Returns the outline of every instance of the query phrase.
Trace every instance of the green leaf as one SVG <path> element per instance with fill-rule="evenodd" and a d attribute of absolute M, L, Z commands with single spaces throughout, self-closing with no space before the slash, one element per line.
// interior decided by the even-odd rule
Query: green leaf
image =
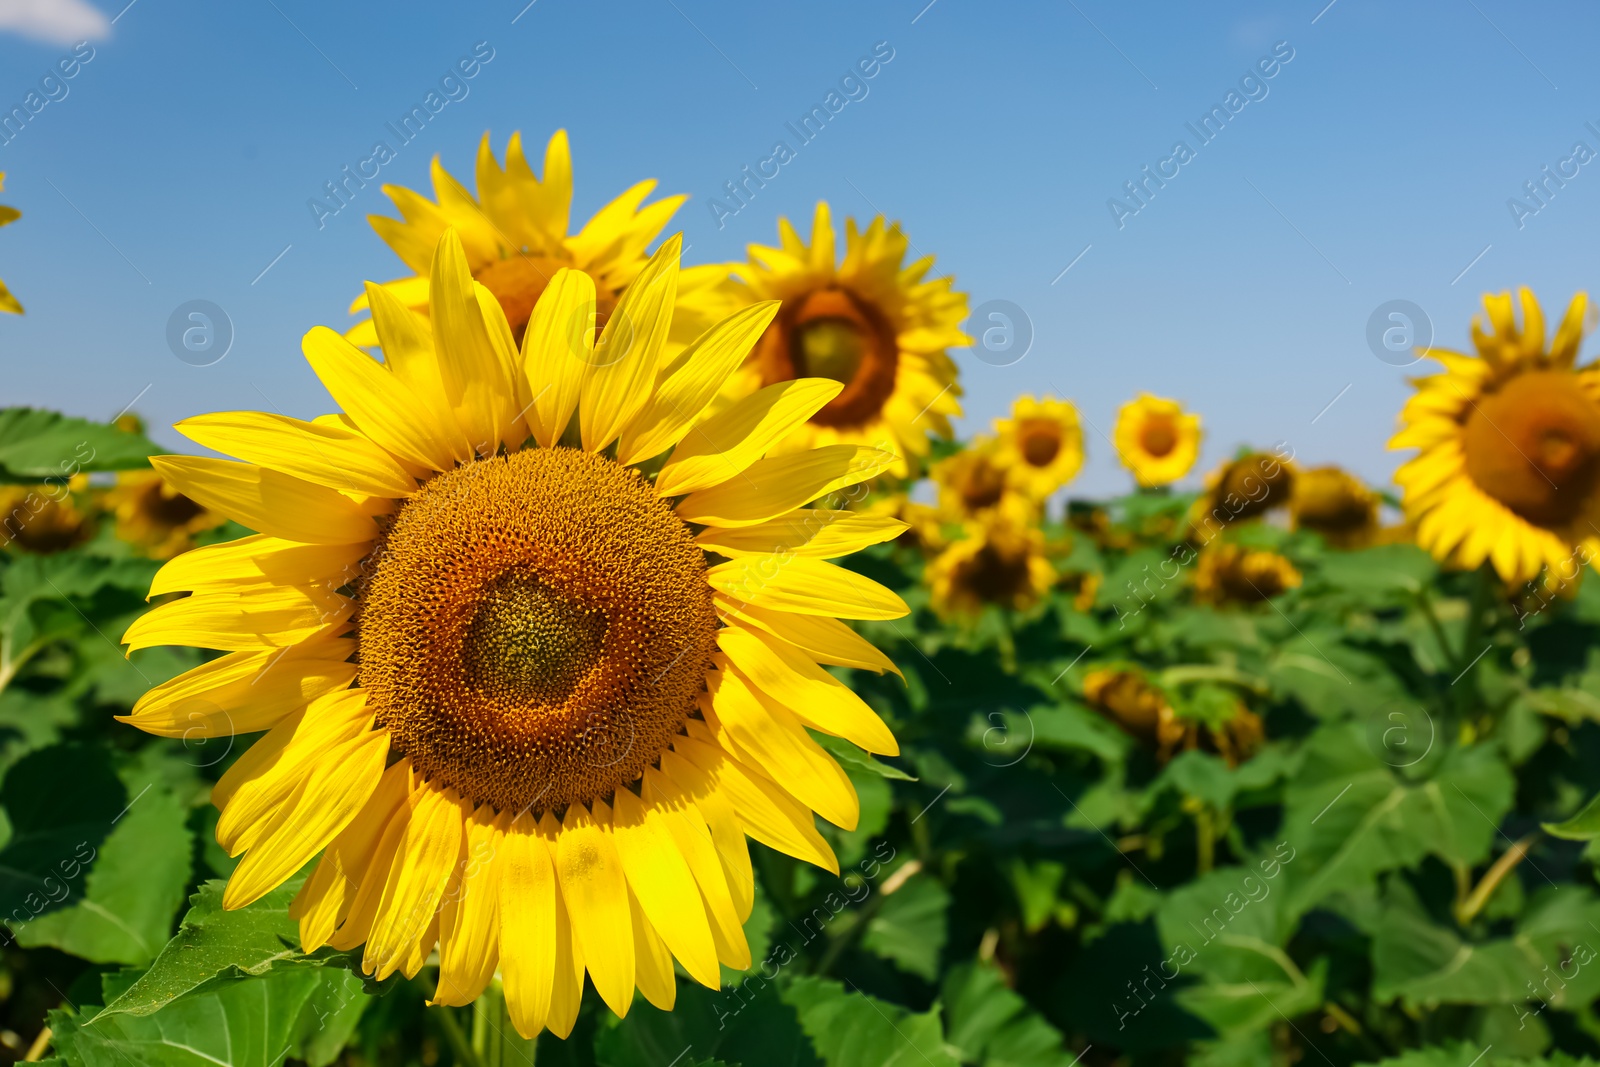
<path fill-rule="evenodd" d="M 55 746 L 29 754 L 9 770 L 0 789 L 0 799 L 10 823 L 11 834 L 0 856 L 0 917 L 14 931 L 76 896 L 82 896 L 84 878 L 129 798 L 106 749 L 75 743 Z"/>
<path fill-rule="evenodd" d="M 918 873 L 883 898 L 877 913 L 868 921 L 862 943 L 866 949 L 931 982 L 938 977 L 940 954 L 946 941 L 947 929 L 946 917 L 951 898 L 943 883 L 930 875 Z"/>
<path fill-rule="evenodd" d="M 0 480 L 19 482 L 39 481 L 47 478 L 67 479 L 81 472 L 129 469 L 147 466 L 148 456 L 162 451 L 141 434 L 127 432 L 110 425 L 33 408 L 13 407 L 0 410 Z"/>
<path fill-rule="evenodd" d="M 1587 841 L 1600 836 L 1600 794 L 1596 794 L 1577 814 L 1559 823 L 1546 823 L 1542 824 L 1544 830 L 1553 836 L 1565 839 Z"/>
<path fill-rule="evenodd" d="M 1324 556 L 1316 572 L 1317 580 L 1352 598 L 1390 599 L 1413 595 L 1433 585 L 1438 575 L 1437 564 L 1428 553 L 1411 544 L 1390 544 L 1349 552 L 1334 552 Z"/>
<path fill-rule="evenodd" d="M 846 740 L 811 730 L 811 736 L 845 768 L 866 771 L 891 780 L 916 781 L 915 777 L 897 767 L 885 763 Z"/>
<path fill-rule="evenodd" d="M 740 989 L 713 991 L 693 983 L 679 982 L 674 1010 L 666 1013 L 638 999 L 624 1020 L 606 1015 L 594 1043 L 595 1060 L 606 1067 L 653 1067 L 705 1057 L 753 1067 L 817 1067 L 819 1062 L 800 1027 L 795 1010 L 781 999 L 773 979 L 780 973 L 774 965 L 762 965 L 758 972 L 751 972 Z"/>
<path fill-rule="evenodd" d="M 954 967 L 943 982 L 942 993 L 946 1023 L 946 1043 L 964 1062 L 989 1067 L 1066 1067 L 1078 1061 L 1066 1048 L 1064 1037 L 1006 984 L 1003 976 L 993 963 L 973 961 Z"/>
<path fill-rule="evenodd" d="M 782 999 L 797 1010 L 801 1026 L 827 1067 L 958 1067 L 958 1062 L 944 1046 L 939 1007 L 920 1014 L 845 987 L 840 982 L 804 976 L 791 982 L 782 992 Z"/>

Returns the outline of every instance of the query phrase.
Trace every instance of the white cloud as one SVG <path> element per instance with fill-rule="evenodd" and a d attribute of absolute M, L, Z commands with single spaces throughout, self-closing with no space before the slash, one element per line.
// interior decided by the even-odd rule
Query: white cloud
<path fill-rule="evenodd" d="M 110 22 L 102 12 L 84 0 L 0 0 L 0 32 L 12 32 L 30 38 L 56 44 L 69 44 L 88 39 L 102 39 L 110 34 Z"/>

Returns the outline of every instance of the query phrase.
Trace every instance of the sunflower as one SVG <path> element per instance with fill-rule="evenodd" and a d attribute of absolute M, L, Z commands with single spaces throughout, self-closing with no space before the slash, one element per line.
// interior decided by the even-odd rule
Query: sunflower
<path fill-rule="evenodd" d="M 87 475 L 79 475 L 64 483 L 0 486 L 0 547 L 13 548 L 36 554 L 52 554 L 80 546 L 93 537 L 96 524 L 90 509 L 84 503 L 83 494 L 88 482 Z"/>
<path fill-rule="evenodd" d="M 956 522 L 985 522 L 997 516 L 1014 523 L 1025 524 L 1032 521 L 1038 510 L 1037 501 L 1021 492 L 1008 475 L 996 442 L 992 439 L 979 437 L 957 452 L 933 464 L 930 475 L 938 490 L 938 508 L 946 519 Z"/>
<path fill-rule="evenodd" d="M 1339 467 L 1330 465 L 1300 471 L 1295 475 L 1289 503 L 1294 528 L 1309 530 L 1321 535 L 1328 544 L 1338 548 L 1357 548 L 1373 543 L 1379 532 L 1378 518 L 1379 496 L 1357 478 Z"/>
<path fill-rule="evenodd" d="M 1289 559 L 1276 552 L 1227 543 L 1213 543 L 1199 553 L 1195 579 L 1196 599 L 1203 603 L 1219 605 L 1260 603 L 1301 585 L 1302 575 Z"/>
<path fill-rule="evenodd" d="M 195 534 L 217 527 L 226 521 L 226 516 L 219 511 L 208 509 L 175 489 L 155 469 L 119 472 L 116 485 L 104 493 L 104 507 L 115 516 L 117 538 L 139 548 L 145 555 L 158 560 L 169 559 L 192 547 Z"/>
<path fill-rule="evenodd" d="M 1270 510 L 1288 504 L 1294 487 L 1296 469 L 1290 461 L 1274 453 L 1246 452 L 1223 464 L 1206 477 L 1206 489 L 1194 502 L 1189 511 L 1191 535 L 1208 539 L 1221 527 L 1260 516 Z"/>
<path fill-rule="evenodd" d="M 1072 480 L 1081 468 L 1084 458 L 1082 429 L 1077 409 L 1069 402 L 1046 397 L 1042 400 L 1024 394 L 1014 401 L 1009 419 L 996 420 L 998 460 L 1011 484 L 1033 499 L 1042 501 Z"/>
<path fill-rule="evenodd" d="M 566 132 L 558 129 L 546 147 L 542 180 L 534 175 L 522 148 L 520 131 L 510 135 L 504 167 L 495 156 L 487 132 L 480 142 L 476 164 L 476 198 L 434 158 L 431 173 L 436 201 L 402 186 L 382 186 L 403 217 L 368 216 L 372 227 L 413 273 L 383 286 L 405 306 L 425 313 L 428 307 L 429 274 L 433 253 L 445 229 L 454 228 L 463 244 L 473 278 L 498 300 L 519 343 L 537 300 L 560 268 L 578 269 L 589 275 L 596 289 L 596 321 L 602 325 L 648 260 L 645 249 L 662 232 L 686 197 L 679 194 L 645 205 L 657 182 L 640 181 L 606 205 L 575 233 L 569 234 L 573 190 L 571 156 Z M 718 289 L 726 284 L 726 267 L 712 265 L 680 271 L 673 326 L 677 343 L 690 341 L 713 322 Z M 367 318 L 346 334 L 358 346 L 379 344 L 373 320 Z M 366 293 L 352 303 L 351 313 L 370 309 Z"/>
<path fill-rule="evenodd" d="M 1581 547 L 1591 559 L 1600 549 L 1600 364 L 1576 365 L 1588 300 L 1583 292 L 1575 295 L 1547 347 L 1544 316 L 1534 295 L 1524 287 L 1519 291 L 1523 322 L 1518 327 L 1511 293 L 1483 297 L 1491 333 L 1476 316 L 1471 327 L 1476 355 L 1433 349 L 1421 353 L 1443 364 L 1445 372 L 1413 380 L 1417 390 L 1400 413 L 1401 430 L 1390 440 L 1390 449 L 1417 448 L 1420 453 L 1395 472 L 1406 514 L 1416 525 L 1417 543 L 1441 560 L 1470 570 L 1488 561 L 1504 581 L 1512 584 L 1533 580 L 1545 566 L 1559 567 Z"/>
<path fill-rule="evenodd" d="M 1132 472 L 1141 487 L 1155 487 L 1170 484 L 1187 474 L 1197 459 L 1201 433 L 1200 416 L 1185 412 L 1179 402 L 1140 392 L 1138 397 L 1120 407 L 1112 438 L 1121 462 Z"/>
<path fill-rule="evenodd" d="M 0 281 L 0 311 L 16 314 L 23 314 L 22 306 L 6 287 L 3 281 Z M 20 218 L 20 213 L 17 209 L 0 204 L 0 227 L 10 224 Z M 0 188 L 3 188 L 5 173 L 0 171 Z"/>
<path fill-rule="evenodd" d="M 1176 723 L 1174 711 L 1165 693 L 1146 678 L 1142 671 L 1130 666 L 1101 668 L 1090 671 L 1084 678 L 1083 687 L 1085 700 L 1093 709 L 1114 722 L 1130 735 L 1148 742 L 1166 744 L 1175 738 L 1181 739 L 1184 729 Z"/>
<path fill-rule="evenodd" d="M 972 343 L 959 327 L 969 311 L 965 294 L 953 291 L 951 277 L 926 278 L 934 263 L 929 256 L 904 265 L 909 242 L 897 223 L 889 224 L 879 215 L 862 231 L 848 218 L 842 263 L 836 257 L 836 236 L 827 202 L 817 203 L 809 247 L 786 218 L 779 221 L 781 247 L 750 246 L 748 263 L 732 268 L 741 276 L 735 287 L 741 301 L 748 304 L 769 299 L 782 300 L 782 310 L 764 334 L 740 376 L 730 386 L 730 396 L 745 396 L 765 386 L 809 375 L 843 382 L 841 393 L 811 417 L 804 430 L 790 438 L 790 447 L 800 448 L 854 442 L 897 451 L 904 458 L 891 471 L 902 478 L 910 473 L 909 459 L 927 455 L 930 436 L 951 437 L 950 417 L 961 415 L 956 368 L 946 349 Z"/>
<path fill-rule="evenodd" d="M 1056 571 L 1044 555 L 1044 537 L 1040 531 L 1001 521 L 971 524 L 967 537 L 950 545 L 931 561 L 925 572 L 934 609 L 941 617 L 976 616 L 989 604 L 1023 612 L 1034 606 L 1056 581 Z"/>
<path fill-rule="evenodd" d="M 245 460 L 158 456 L 153 463 L 180 492 L 260 532 L 174 558 L 155 576 L 152 593 L 191 592 L 144 615 L 123 636 L 130 649 L 165 643 L 221 649 L 229 653 L 148 692 L 126 721 L 166 736 L 266 732 L 217 783 L 218 843 L 241 860 L 227 883 L 224 906 L 244 907 L 322 855 L 292 904 L 304 951 L 362 946 L 366 973 L 415 975 L 438 945 L 437 1004 L 470 1003 L 498 972 L 518 1032 L 571 1032 L 586 971 L 608 1007 L 624 1015 L 636 989 L 664 1009 L 675 1000 L 674 959 L 697 981 L 716 989 L 720 963 L 743 969 L 752 959 L 740 925 L 753 906 L 747 836 L 837 873 L 837 860 L 813 825 L 813 811 L 844 829 L 857 825 L 858 801 L 848 778 L 807 729 L 841 736 L 874 753 L 896 754 L 895 738 L 871 708 L 818 664 L 892 671 L 892 663 L 838 618 L 893 619 L 907 610 L 895 594 L 826 560 L 899 535 L 903 522 L 803 504 L 878 475 L 894 456 L 852 444 L 768 457 L 775 443 L 841 391 L 837 382 L 805 378 L 775 385 L 691 429 L 778 309 L 756 305 L 718 324 L 668 365 L 661 356 L 673 312 L 680 238 L 669 239 L 625 292 L 597 342 L 590 340 L 595 283 L 583 270 L 559 270 L 536 306 L 519 350 L 501 306 L 473 283 L 463 242 L 447 229 L 431 264 L 428 324 L 382 286 L 368 286 L 383 362 L 324 327 L 304 337 L 306 359 L 346 414 L 309 422 L 250 412 L 197 416 L 177 426 L 195 441 Z"/>

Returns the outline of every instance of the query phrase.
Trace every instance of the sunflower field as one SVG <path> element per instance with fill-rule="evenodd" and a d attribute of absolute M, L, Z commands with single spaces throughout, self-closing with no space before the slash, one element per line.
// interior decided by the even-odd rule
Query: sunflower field
<path fill-rule="evenodd" d="M 78 1067 L 249 1065 L 1020 1067 L 1301 1064 L 1472 1067 L 1600 1063 L 1600 583 L 1584 574 L 1600 547 L 1600 371 L 1579 359 L 1588 307 L 1582 293 L 1550 324 L 1532 293 L 1490 294 L 1455 351 L 1432 348 L 1390 445 L 1409 454 L 1390 487 L 1263 440 L 1197 473 L 1206 413 L 1148 393 L 1103 416 L 1056 396 L 1022 396 L 993 425 L 958 439 L 969 299 L 885 217 L 837 222 L 827 203 L 737 263 L 684 263 L 675 208 L 643 182 L 576 224 L 568 138 L 558 131 L 535 168 L 515 135 L 500 153 L 485 135 L 472 190 L 435 163 L 433 195 L 386 185 L 400 216 L 372 218 L 406 273 L 356 292 L 352 323 L 311 328 L 302 348 L 332 412 L 309 421 L 243 409 L 178 422 L 194 454 L 167 454 L 132 411 L 104 424 L 33 408 L 0 409 L 0 1057 Z M 1084 500 L 1071 490 L 1087 449 L 1113 449 L 1129 476 L 1123 496 Z"/>

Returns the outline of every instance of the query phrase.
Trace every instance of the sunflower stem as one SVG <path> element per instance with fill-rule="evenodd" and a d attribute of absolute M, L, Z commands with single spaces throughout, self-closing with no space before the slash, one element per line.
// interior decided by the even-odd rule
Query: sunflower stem
<path fill-rule="evenodd" d="M 478 1067 L 533 1067 L 536 1056 L 537 1040 L 525 1040 L 517 1032 L 510 1018 L 502 984 L 495 978 L 473 1004 L 472 1046 Z"/>
<path fill-rule="evenodd" d="M 471 1045 L 456 1018 L 454 1008 L 440 1006 L 432 1013 L 455 1055 L 456 1062 L 464 1067 L 484 1067 L 480 1058 Z"/>

